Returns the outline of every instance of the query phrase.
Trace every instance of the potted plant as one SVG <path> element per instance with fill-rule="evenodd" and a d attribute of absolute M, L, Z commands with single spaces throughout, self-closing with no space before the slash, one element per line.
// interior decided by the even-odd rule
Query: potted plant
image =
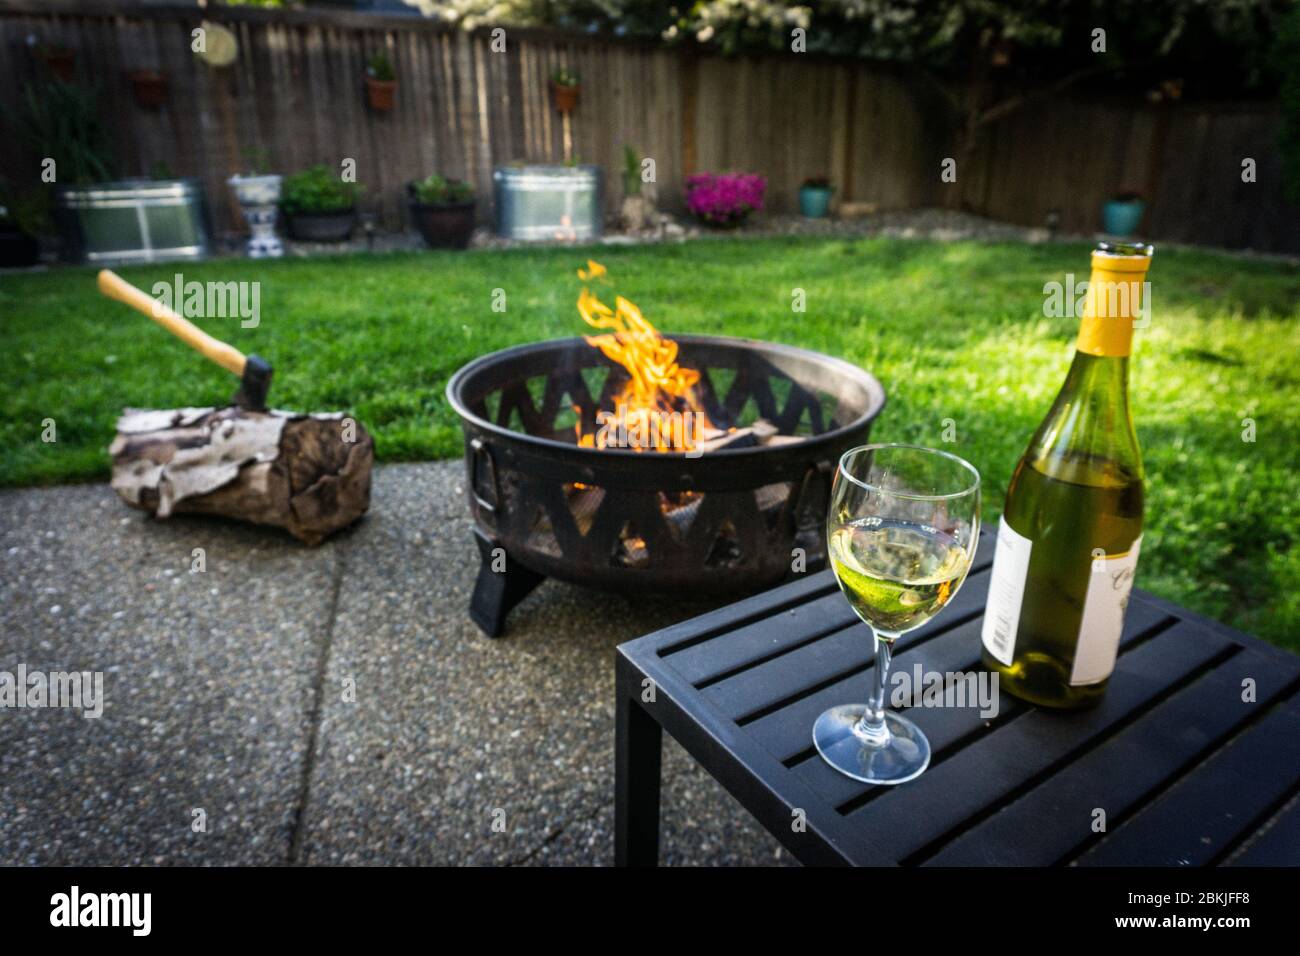
<path fill-rule="evenodd" d="M 156 70 L 140 69 L 130 72 L 129 77 L 132 84 L 135 98 L 140 106 L 149 109 L 156 109 L 162 106 L 166 101 L 168 89 L 168 81 L 165 74 Z"/>
<path fill-rule="evenodd" d="M 807 178 L 801 186 L 799 196 L 800 209 L 803 216 L 814 219 L 823 218 L 827 215 L 829 206 L 834 190 L 828 177 L 821 176 Z"/>
<path fill-rule="evenodd" d="M 624 196 L 622 204 L 620 219 L 622 226 L 627 232 L 636 233 L 646 228 L 651 210 L 647 199 L 642 193 L 641 161 L 635 149 L 625 145 L 623 179 Z"/>
<path fill-rule="evenodd" d="M 75 67 L 76 55 L 73 49 L 65 45 L 55 42 L 38 44 L 36 48 L 36 55 L 42 60 L 50 74 L 57 80 L 67 83 L 73 82 L 75 75 Z"/>
<path fill-rule="evenodd" d="M 394 100 L 397 84 L 394 67 L 388 55 L 381 50 L 370 56 L 366 69 L 365 80 L 369 105 L 374 110 L 381 112 L 391 111 L 394 107 Z"/>
<path fill-rule="evenodd" d="M 1126 237 L 1136 233 L 1144 211 L 1145 203 L 1138 193 L 1130 191 L 1118 193 L 1105 202 L 1102 209 L 1103 231 L 1109 235 L 1116 237 Z"/>
<path fill-rule="evenodd" d="M 412 219 L 428 246 L 435 248 L 466 249 L 475 226 L 475 200 L 472 187 L 467 182 L 443 177 L 435 173 L 422 180 L 410 182 L 407 187 Z"/>
<path fill-rule="evenodd" d="M 110 140 L 96 89 L 54 80 L 24 91 L 18 130 L 29 140 L 37 154 L 50 160 L 57 184 L 52 191 L 52 213 L 61 244 L 61 256 L 71 261 L 100 263 L 202 258 L 209 252 L 208 219 L 201 184 L 192 179 L 149 180 L 140 178 L 112 181 Z"/>
<path fill-rule="evenodd" d="M 688 209 L 702 222 L 712 226 L 726 228 L 741 225 L 752 211 L 762 210 L 767 181 L 760 174 L 732 173 L 721 174 L 703 173 L 688 177 L 686 183 Z"/>
<path fill-rule="evenodd" d="M 550 84 L 554 103 L 556 110 L 563 114 L 571 113 L 576 107 L 581 86 L 579 75 L 576 71 L 568 67 L 562 66 L 553 71 Z"/>
<path fill-rule="evenodd" d="M 282 184 L 280 207 L 285 215 L 289 233 L 293 238 L 308 241 L 331 242 L 343 241 L 349 237 L 355 221 L 356 201 L 363 188 L 359 184 L 344 181 L 326 165 L 320 164 L 286 177 Z"/>
<path fill-rule="evenodd" d="M 275 233 L 275 228 L 282 188 L 282 179 L 280 175 L 266 173 L 267 164 L 264 150 L 249 150 L 246 156 L 250 171 L 248 175 L 233 174 L 228 180 L 252 233 L 245 249 L 251 258 L 278 257 L 283 254 L 282 244 Z"/>

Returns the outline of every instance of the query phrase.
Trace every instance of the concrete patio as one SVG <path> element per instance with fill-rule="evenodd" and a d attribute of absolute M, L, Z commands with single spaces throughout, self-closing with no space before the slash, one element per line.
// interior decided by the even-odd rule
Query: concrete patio
<path fill-rule="evenodd" d="M 512 614 L 509 636 L 494 642 L 478 632 L 465 613 L 477 566 L 459 462 L 378 467 L 369 517 L 318 549 L 309 549 L 279 532 L 184 516 L 158 522 L 129 509 L 103 484 L 0 491 L 0 669 L 103 671 L 105 705 L 99 720 L 68 710 L 0 709 L 0 864 L 340 864 L 603 865 L 613 863 L 613 653 L 617 643 L 707 609 L 703 606 L 627 600 L 548 581 Z M 676 745 L 666 738 L 662 819 L 664 864 L 788 864 L 790 857 Z M 195 548 L 205 549 L 206 571 L 190 572 Z M 191 826 L 201 808 L 207 831 Z"/>

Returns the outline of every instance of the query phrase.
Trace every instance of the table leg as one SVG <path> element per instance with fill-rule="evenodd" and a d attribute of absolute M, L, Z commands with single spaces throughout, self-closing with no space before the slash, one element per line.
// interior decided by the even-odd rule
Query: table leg
<path fill-rule="evenodd" d="M 642 707 L 637 697 L 640 688 L 624 679 L 620 672 L 616 694 L 616 766 L 615 845 L 617 866 L 657 866 L 658 858 L 662 728 Z"/>

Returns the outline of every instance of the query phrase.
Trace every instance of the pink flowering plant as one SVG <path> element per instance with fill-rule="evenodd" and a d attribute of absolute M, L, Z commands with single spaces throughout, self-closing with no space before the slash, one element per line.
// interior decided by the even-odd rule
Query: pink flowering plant
<path fill-rule="evenodd" d="M 688 207 L 695 216 L 708 223 L 718 225 L 733 225 L 743 221 L 751 211 L 762 209 L 767 182 L 762 175 L 743 173 L 726 173 L 722 174 L 702 173 L 688 177 L 686 187 Z"/>

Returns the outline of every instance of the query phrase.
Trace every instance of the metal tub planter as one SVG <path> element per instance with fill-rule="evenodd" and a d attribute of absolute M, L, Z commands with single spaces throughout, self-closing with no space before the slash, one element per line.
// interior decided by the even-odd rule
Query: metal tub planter
<path fill-rule="evenodd" d="M 602 189 L 602 169 L 595 165 L 569 166 L 532 165 L 497 168 L 494 172 L 494 183 L 497 233 L 506 238 L 526 241 L 587 240 L 601 236 L 603 222 Z"/>
<path fill-rule="evenodd" d="M 160 180 L 133 179 L 89 185 L 60 187 L 55 194 L 55 221 L 63 243 L 64 257 L 75 262 L 107 264 L 205 258 L 210 252 L 207 212 L 200 184 L 194 179 Z"/>

